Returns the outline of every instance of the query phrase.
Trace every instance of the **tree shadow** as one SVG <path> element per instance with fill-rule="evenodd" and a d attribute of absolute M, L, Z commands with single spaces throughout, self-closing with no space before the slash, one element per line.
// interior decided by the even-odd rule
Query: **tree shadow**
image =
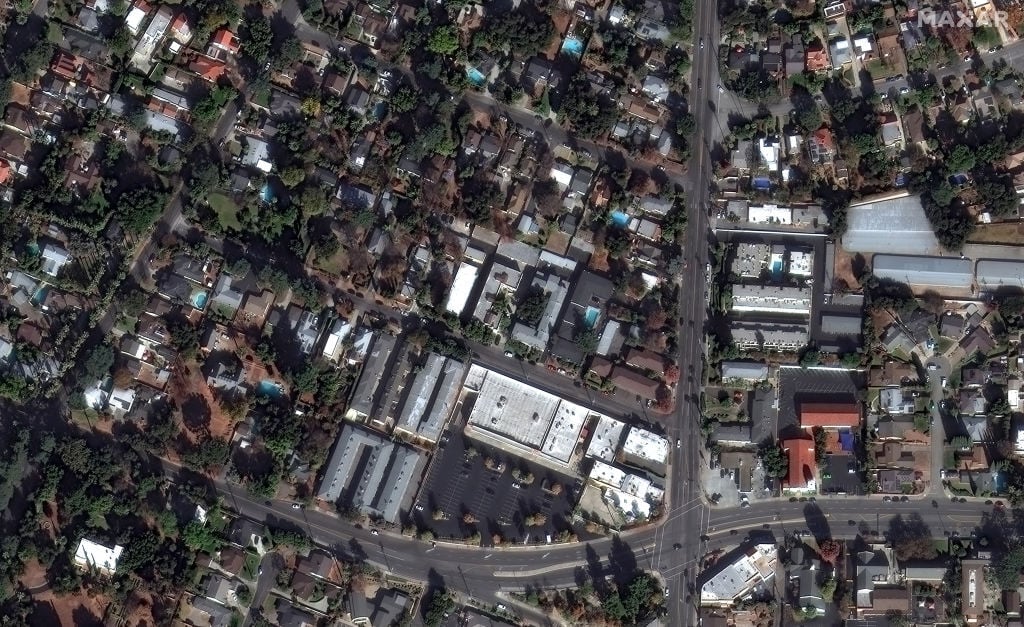
<path fill-rule="evenodd" d="M 209 406 L 205 398 L 197 393 L 193 393 L 186 398 L 182 403 L 182 420 L 186 427 L 191 431 L 197 433 L 207 433 L 212 416 L 212 410 Z"/>
<path fill-rule="evenodd" d="M 816 502 L 808 502 L 804 508 L 804 516 L 807 527 L 810 532 L 818 542 L 822 541 L 831 537 L 830 525 L 824 513 Z"/>

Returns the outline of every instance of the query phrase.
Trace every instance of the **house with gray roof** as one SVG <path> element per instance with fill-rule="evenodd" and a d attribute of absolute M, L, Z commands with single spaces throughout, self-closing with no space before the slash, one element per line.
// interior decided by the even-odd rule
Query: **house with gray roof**
<path fill-rule="evenodd" d="M 56 277 L 62 268 L 69 263 L 71 259 L 71 255 L 67 250 L 60 246 L 52 244 L 47 244 L 42 251 L 41 271 L 52 277 Z"/>
<path fill-rule="evenodd" d="M 464 363 L 429 352 L 426 362 L 420 369 L 409 388 L 401 408 L 395 431 L 405 433 L 412 437 L 435 443 L 439 438 L 442 430 L 456 402 L 465 370 Z"/>
<path fill-rule="evenodd" d="M 240 308 L 245 295 L 232 286 L 232 277 L 226 273 L 222 273 L 214 287 L 212 298 L 212 303 L 215 305 L 233 312 Z"/>
<path fill-rule="evenodd" d="M 197 597 L 193 598 L 191 603 L 192 607 L 209 616 L 209 627 L 227 627 L 231 624 L 235 614 L 233 610 L 220 603 L 205 597 Z"/>

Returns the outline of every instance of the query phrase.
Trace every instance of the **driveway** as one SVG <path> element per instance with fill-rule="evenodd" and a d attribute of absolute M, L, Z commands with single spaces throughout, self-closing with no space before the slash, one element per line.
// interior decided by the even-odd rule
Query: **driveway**
<path fill-rule="evenodd" d="M 943 464 L 944 443 L 946 439 L 944 422 L 941 410 L 942 404 L 945 399 L 945 390 L 942 385 L 943 378 L 948 379 L 951 373 L 951 365 L 947 358 L 941 355 L 933 355 L 925 364 L 930 390 L 930 408 L 932 420 L 932 425 L 930 430 L 931 446 L 931 484 L 928 494 L 933 495 L 940 495 L 944 493 L 941 478 L 941 472 Z"/>

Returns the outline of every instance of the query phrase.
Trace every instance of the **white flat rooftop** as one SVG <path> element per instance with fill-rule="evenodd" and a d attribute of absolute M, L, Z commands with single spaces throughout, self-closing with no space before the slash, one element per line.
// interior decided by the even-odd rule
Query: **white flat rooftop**
<path fill-rule="evenodd" d="M 477 392 L 467 424 L 487 432 L 499 438 L 533 450 L 561 464 L 567 464 L 579 440 L 580 431 L 589 416 L 599 414 L 524 383 L 474 364 L 466 378 L 465 388 Z"/>

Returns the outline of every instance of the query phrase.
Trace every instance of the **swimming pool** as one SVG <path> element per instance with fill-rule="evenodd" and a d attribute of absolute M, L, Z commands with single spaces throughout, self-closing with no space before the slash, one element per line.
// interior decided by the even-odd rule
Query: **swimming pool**
<path fill-rule="evenodd" d="M 261 200 L 266 203 L 269 203 L 273 201 L 274 197 L 269 183 L 264 183 L 260 193 Z"/>
<path fill-rule="evenodd" d="M 486 76 L 475 67 L 469 67 L 466 72 L 469 80 L 473 85 L 478 86 L 483 86 L 486 81 Z"/>
<path fill-rule="evenodd" d="M 276 398 L 282 396 L 282 391 L 281 387 L 277 382 L 270 380 L 261 380 L 257 388 L 257 393 L 262 395 Z"/>
<path fill-rule="evenodd" d="M 770 272 L 773 277 L 777 278 L 781 276 L 783 271 L 783 264 L 782 260 L 773 260 L 770 266 Z"/>
<path fill-rule="evenodd" d="M 565 40 L 562 46 L 562 51 L 572 56 L 577 57 L 581 57 L 584 49 L 584 42 L 575 36 L 571 35 L 565 38 Z"/>
<path fill-rule="evenodd" d="M 752 179 L 752 188 L 759 190 L 766 190 L 771 188 L 771 183 L 769 178 L 765 177 L 760 177 Z"/>
<path fill-rule="evenodd" d="M 593 329 L 597 323 L 600 312 L 596 307 L 588 306 L 585 311 L 583 318 L 585 324 L 588 329 Z"/>
<path fill-rule="evenodd" d="M 31 299 L 32 303 L 37 306 L 42 304 L 45 300 L 50 287 L 44 286 L 36 290 Z"/>
<path fill-rule="evenodd" d="M 612 211 L 610 215 L 612 223 L 620 227 L 627 227 L 629 220 L 629 216 L 625 213 L 621 211 Z"/>
<path fill-rule="evenodd" d="M 204 291 L 200 291 L 193 294 L 191 298 L 191 303 L 195 308 L 200 310 L 204 309 L 209 297 L 208 293 Z"/>

